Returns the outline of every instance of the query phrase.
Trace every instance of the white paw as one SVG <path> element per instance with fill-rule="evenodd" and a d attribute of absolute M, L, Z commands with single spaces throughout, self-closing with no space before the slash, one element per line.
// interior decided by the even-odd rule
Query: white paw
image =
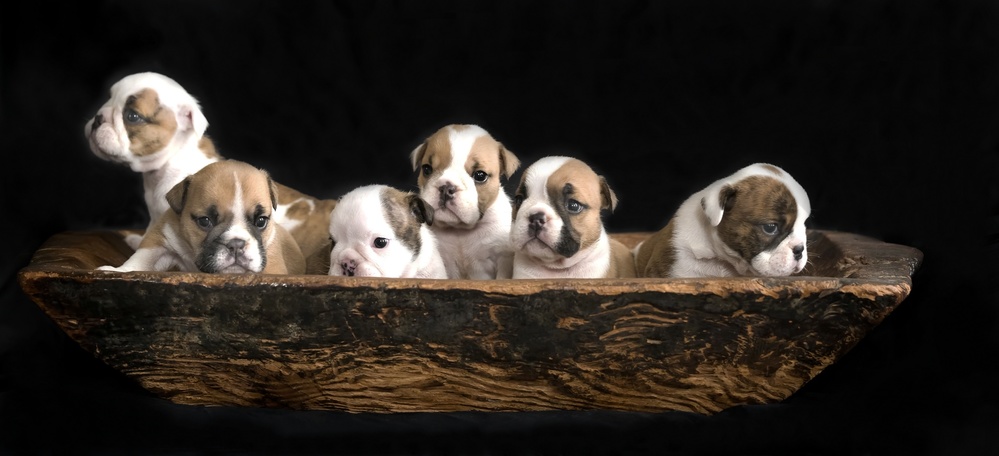
<path fill-rule="evenodd" d="M 142 239 L 142 236 L 137 234 L 127 234 L 124 238 L 125 243 L 133 250 L 137 250 L 140 243 Z"/>

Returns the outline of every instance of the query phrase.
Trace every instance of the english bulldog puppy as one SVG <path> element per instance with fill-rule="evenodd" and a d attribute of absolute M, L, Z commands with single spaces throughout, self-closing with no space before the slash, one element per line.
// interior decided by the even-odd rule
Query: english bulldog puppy
<path fill-rule="evenodd" d="M 352 190 L 343 196 L 330 214 L 329 231 L 331 243 L 329 276 L 347 276 L 444 279 L 448 277 L 435 236 L 430 227 L 435 221 L 435 210 L 418 195 L 383 185 L 369 185 Z"/>
<path fill-rule="evenodd" d="M 278 189 L 266 172 L 243 162 L 228 160 L 210 164 L 175 185 L 165 196 L 169 209 L 159 216 L 143 237 L 135 253 L 119 267 L 103 266 L 97 269 L 122 272 L 135 271 L 163 271 L 175 269 L 188 272 L 233 273 L 302 274 L 305 270 L 305 260 L 297 244 L 282 226 L 271 221 L 277 202 Z"/>
<path fill-rule="evenodd" d="M 518 158 L 478 125 L 447 125 L 438 130 L 413 151 L 410 156 L 414 171 L 418 171 L 418 183 L 421 197 L 433 207 L 435 220 L 433 227 L 449 278 L 474 279 L 509 278 L 512 253 L 509 243 L 511 208 L 510 200 L 503 187 L 502 180 L 510 177 L 521 164 Z"/>
<path fill-rule="evenodd" d="M 511 239 L 514 249 L 512 278 L 611 278 L 635 276 L 634 261 L 630 250 L 624 245 L 608 236 L 602 223 L 601 211 L 614 211 L 618 199 L 603 177 L 598 175 L 585 163 L 577 159 L 563 156 L 549 156 L 539 160 L 526 169 L 514 198 L 513 208 L 514 212 Z"/>
<path fill-rule="evenodd" d="M 634 248 L 638 276 L 683 278 L 745 276 L 786 276 L 800 272 L 807 264 L 807 246 L 805 222 L 810 213 L 810 204 L 806 191 L 784 170 L 771 164 L 757 163 L 745 167 L 727 177 L 718 180 L 684 200 L 667 225 Z"/>
<path fill-rule="evenodd" d="M 159 73 L 145 72 L 128 75 L 112 85 L 109 99 L 85 125 L 84 134 L 93 153 L 103 159 L 128 166 L 134 171 L 142 173 L 145 201 L 149 214 L 151 227 L 159 216 L 170 209 L 165 196 L 177 183 L 211 163 L 223 160 L 211 139 L 204 134 L 209 124 L 196 99 L 174 80 Z M 292 234 L 317 273 L 325 273 L 328 242 L 326 231 L 329 214 L 336 200 L 315 198 L 277 183 L 279 199 L 273 219 Z M 126 236 L 126 241 L 133 249 L 138 248 L 141 236 Z"/>

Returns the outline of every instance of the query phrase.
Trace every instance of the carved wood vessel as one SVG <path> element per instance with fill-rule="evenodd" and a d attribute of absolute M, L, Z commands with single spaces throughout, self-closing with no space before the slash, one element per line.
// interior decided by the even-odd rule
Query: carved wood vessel
<path fill-rule="evenodd" d="M 919 250 L 848 233 L 816 230 L 809 232 L 811 263 L 801 276 L 784 278 L 557 280 L 503 280 L 495 281 L 338 278 L 324 276 L 232 275 L 169 272 L 119 273 L 92 270 L 99 265 L 122 263 L 131 253 L 118 231 L 68 232 L 51 237 L 18 276 L 23 290 L 72 338 L 88 351 L 157 395 L 177 403 L 334 410 L 361 412 L 581 410 L 682 411 L 713 413 L 734 405 L 772 403 L 786 398 L 845 353 L 907 297 L 922 256 Z M 650 233 L 622 233 L 613 236 L 631 247 Z"/>

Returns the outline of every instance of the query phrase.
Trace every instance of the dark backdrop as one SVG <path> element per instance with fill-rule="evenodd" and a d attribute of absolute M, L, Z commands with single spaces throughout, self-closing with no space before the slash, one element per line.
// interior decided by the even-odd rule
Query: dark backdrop
<path fill-rule="evenodd" d="M 194 1 L 5 2 L 0 8 L 0 105 L 4 225 L 0 325 L 0 451 L 28 447 L 43 453 L 453 453 L 690 453 L 973 454 L 999 451 L 996 366 L 999 342 L 994 286 L 999 193 L 996 189 L 999 103 L 999 7 L 991 1 L 939 2 L 926 0 L 652 1 L 346 1 L 342 2 Z M 85 145 L 82 126 L 106 99 L 111 84 L 128 73 L 151 70 L 172 76 L 200 100 L 222 154 L 266 168 L 280 181 L 317 196 L 335 197 L 363 183 L 413 185 L 407 155 L 425 137 L 447 122 L 479 123 L 528 163 L 546 154 L 574 154 L 604 174 L 621 199 L 620 207 L 605 220 L 610 231 L 657 230 L 680 201 L 709 182 L 753 161 L 770 161 L 790 171 L 809 191 L 814 211 L 810 227 L 854 232 L 919 248 L 926 254 L 909 299 L 845 357 L 782 404 L 733 408 L 716 415 L 587 412 L 372 415 L 178 406 L 150 396 L 71 342 L 20 290 L 14 276 L 44 239 L 63 230 L 145 226 L 139 175 L 96 158 Z"/>

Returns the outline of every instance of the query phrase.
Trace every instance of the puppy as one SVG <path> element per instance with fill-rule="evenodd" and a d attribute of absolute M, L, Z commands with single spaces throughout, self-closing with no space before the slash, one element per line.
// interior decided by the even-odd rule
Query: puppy
<path fill-rule="evenodd" d="M 449 278 L 487 279 L 510 278 L 512 253 L 509 243 L 511 202 L 502 185 L 502 180 L 510 177 L 520 165 L 518 158 L 477 125 L 449 125 L 438 130 L 412 152 L 410 157 L 414 171 L 418 171 L 418 183 L 421 197 L 433 207 L 435 214 L 433 229 L 439 241 L 440 249 Z"/>
<path fill-rule="evenodd" d="M 645 277 L 787 276 L 801 271 L 807 263 L 806 220 L 810 213 L 810 202 L 804 189 L 784 170 L 771 164 L 757 163 L 746 167 L 727 177 L 717 181 L 685 200 L 665 227 L 634 248 L 638 275 Z"/>
<path fill-rule="evenodd" d="M 170 209 L 165 196 L 177 183 L 211 163 L 223 160 L 210 138 L 204 134 L 209 124 L 196 99 L 171 78 L 158 73 L 146 72 L 129 75 L 112 85 L 109 99 L 85 125 L 84 132 L 93 153 L 102 159 L 126 165 L 143 176 L 144 195 L 152 226 L 158 217 Z M 276 183 L 280 200 L 271 220 L 280 224 L 294 236 L 315 273 L 324 273 L 327 267 L 325 261 L 328 250 L 327 227 L 329 214 L 336 200 L 318 199 Z M 138 248 L 141 236 L 126 236 L 126 242 L 134 249 Z"/>
<path fill-rule="evenodd" d="M 133 271 L 163 271 L 175 268 L 186 272 L 229 273 L 258 272 L 272 274 L 302 274 L 305 269 L 305 261 L 297 244 L 282 226 L 271 222 L 272 214 L 277 205 L 277 188 L 265 172 L 245 163 L 233 160 L 227 160 L 210 164 L 173 187 L 165 197 L 170 208 L 158 218 L 143 238 L 136 252 L 120 267 L 104 266 L 98 269 L 124 272 Z"/>
<path fill-rule="evenodd" d="M 408 193 L 383 185 L 371 185 L 354 189 L 342 197 L 330 214 L 329 230 L 331 243 L 329 276 L 353 276 L 445 279 L 447 275 L 444 263 L 438 251 L 436 239 L 429 227 L 435 222 L 435 210 L 416 194 Z"/>
<path fill-rule="evenodd" d="M 598 175 L 584 162 L 570 157 L 550 156 L 538 160 L 524 172 L 513 202 L 514 215 L 511 236 L 514 252 L 512 278 L 600 278 L 635 277 L 634 259 L 626 246 L 608 237 L 601 220 L 602 210 L 614 211 L 618 199 L 603 177 Z"/>

